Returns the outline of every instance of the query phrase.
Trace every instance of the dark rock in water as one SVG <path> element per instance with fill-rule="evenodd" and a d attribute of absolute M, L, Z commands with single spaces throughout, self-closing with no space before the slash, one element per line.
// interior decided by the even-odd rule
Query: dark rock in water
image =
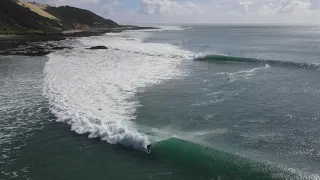
<path fill-rule="evenodd" d="M 69 49 L 73 49 L 73 47 L 61 46 L 56 46 L 51 48 L 53 49 L 51 50 L 58 50 Z"/>
<path fill-rule="evenodd" d="M 93 50 L 100 49 L 109 49 L 105 46 L 94 46 L 86 49 L 90 49 Z"/>
<path fill-rule="evenodd" d="M 108 32 L 120 32 L 124 30 L 130 29 L 130 30 L 143 28 L 148 29 L 153 29 L 148 27 L 132 27 L 123 26 L 123 29 L 103 28 L 91 29 L 87 31 L 74 32 L 54 33 L 49 33 L 41 35 L 34 34 L 28 35 L 0 36 L 0 55 L 13 55 L 36 56 L 43 56 L 59 50 L 68 49 L 72 49 L 74 47 L 66 46 L 62 40 L 67 40 L 67 38 L 79 37 L 98 36 Z M 99 49 L 109 49 L 105 46 L 94 46 L 86 49 L 96 50 Z M 115 48 L 115 50 L 121 50 L 116 48 Z"/>
<path fill-rule="evenodd" d="M 61 43 L 57 43 L 67 38 L 63 37 L 62 37 L 58 35 L 48 35 L 46 36 L 4 36 L 0 37 L 0 55 L 14 55 L 35 56 L 43 56 L 48 54 L 54 51 L 68 48 L 70 49 L 73 47 L 66 47 Z"/>

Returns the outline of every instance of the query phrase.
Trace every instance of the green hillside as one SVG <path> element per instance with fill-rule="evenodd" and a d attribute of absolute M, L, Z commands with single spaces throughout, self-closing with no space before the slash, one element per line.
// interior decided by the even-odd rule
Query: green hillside
<path fill-rule="evenodd" d="M 90 27 L 114 27 L 118 26 L 118 24 L 108 19 L 108 20 L 93 13 L 87 10 L 77 8 L 69 6 L 63 6 L 59 7 L 50 7 L 46 8 L 46 12 L 47 12 L 54 16 L 58 18 L 64 26 L 69 28 L 71 29 L 75 28 L 78 24 L 82 25 L 86 25 Z"/>
<path fill-rule="evenodd" d="M 11 34 L 16 34 L 28 32 L 40 32 L 38 33 L 45 32 L 55 32 L 60 31 L 68 29 L 62 25 L 56 20 L 54 20 L 41 16 L 27 8 L 23 7 L 19 5 L 14 1 L 10 0 L 0 0 L 0 31 L 4 33 Z"/>

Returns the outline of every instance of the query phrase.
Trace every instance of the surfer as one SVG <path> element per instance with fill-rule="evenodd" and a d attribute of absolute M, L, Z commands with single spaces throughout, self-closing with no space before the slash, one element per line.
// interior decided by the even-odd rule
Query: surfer
<path fill-rule="evenodd" d="M 151 153 L 152 145 L 150 144 L 148 145 L 147 146 L 148 154 L 150 154 Z"/>

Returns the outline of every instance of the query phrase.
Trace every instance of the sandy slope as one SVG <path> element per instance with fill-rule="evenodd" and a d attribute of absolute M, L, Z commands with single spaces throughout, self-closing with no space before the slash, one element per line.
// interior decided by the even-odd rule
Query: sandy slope
<path fill-rule="evenodd" d="M 47 8 L 44 6 L 40 6 L 42 7 L 37 6 L 23 0 L 17 0 L 17 3 L 21 6 L 29 8 L 30 10 L 44 17 L 52 19 L 57 19 L 57 18 L 48 13 L 43 10 L 43 9 Z"/>

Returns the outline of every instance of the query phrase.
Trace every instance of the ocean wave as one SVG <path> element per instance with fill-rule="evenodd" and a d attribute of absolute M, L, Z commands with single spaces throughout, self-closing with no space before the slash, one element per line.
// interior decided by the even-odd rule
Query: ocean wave
<path fill-rule="evenodd" d="M 239 62 L 258 63 L 262 63 L 271 65 L 275 65 L 292 67 L 307 68 L 320 70 L 320 64 L 318 63 L 314 63 L 296 62 L 290 61 L 272 60 L 268 60 L 251 58 L 239 57 L 235 56 L 215 55 L 204 55 L 206 56 L 201 56 L 194 58 L 194 60 L 199 61 L 207 61 L 216 62 L 220 61 Z"/>
<path fill-rule="evenodd" d="M 170 138 L 159 142 L 154 145 L 154 149 L 151 155 L 154 160 L 166 163 L 170 163 L 172 167 L 177 166 L 184 169 L 188 174 L 189 177 L 193 177 L 194 179 L 198 179 L 200 174 L 203 179 L 251 179 L 280 180 L 284 179 L 299 180 L 315 180 L 319 179 L 319 175 L 317 174 L 299 170 L 294 168 L 290 168 L 283 165 L 279 165 L 266 161 L 256 160 L 252 157 L 248 156 L 242 156 L 236 153 L 227 152 L 211 147 L 207 147 L 198 143 L 195 143 L 181 139 L 175 138 Z"/>
<path fill-rule="evenodd" d="M 112 144 L 120 144 L 140 150 L 146 151 L 146 147 L 150 142 L 149 138 L 145 135 L 144 130 L 139 128 L 134 122 L 136 109 L 140 106 L 138 99 L 135 96 L 136 93 L 143 91 L 145 87 L 165 81 L 173 78 L 177 78 L 184 75 L 178 66 L 188 53 L 175 46 L 169 44 L 143 43 L 143 34 L 136 36 L 138 32 L 126 32 L 123 34 L 108 36 L 81 38 L 79 40 L 79 47 L 67 53 L 59 52 L 48 55 L 49 59 L 44 69 L 45 76 L 44 81 L 44 94 L 48 99 L 51 107 L 51 111 L 56 115 L 58 121 L 70 124 L 72 130 L 80 134 L 89 134 L 89 138 L 98 138 Z M 101 50 L 93 51 L 84 49 L 85 46 L 104 45 L 110 48 L 107 50 Z M 137 40 L 132 41 L 126 41 L 130 34 Z"/>

